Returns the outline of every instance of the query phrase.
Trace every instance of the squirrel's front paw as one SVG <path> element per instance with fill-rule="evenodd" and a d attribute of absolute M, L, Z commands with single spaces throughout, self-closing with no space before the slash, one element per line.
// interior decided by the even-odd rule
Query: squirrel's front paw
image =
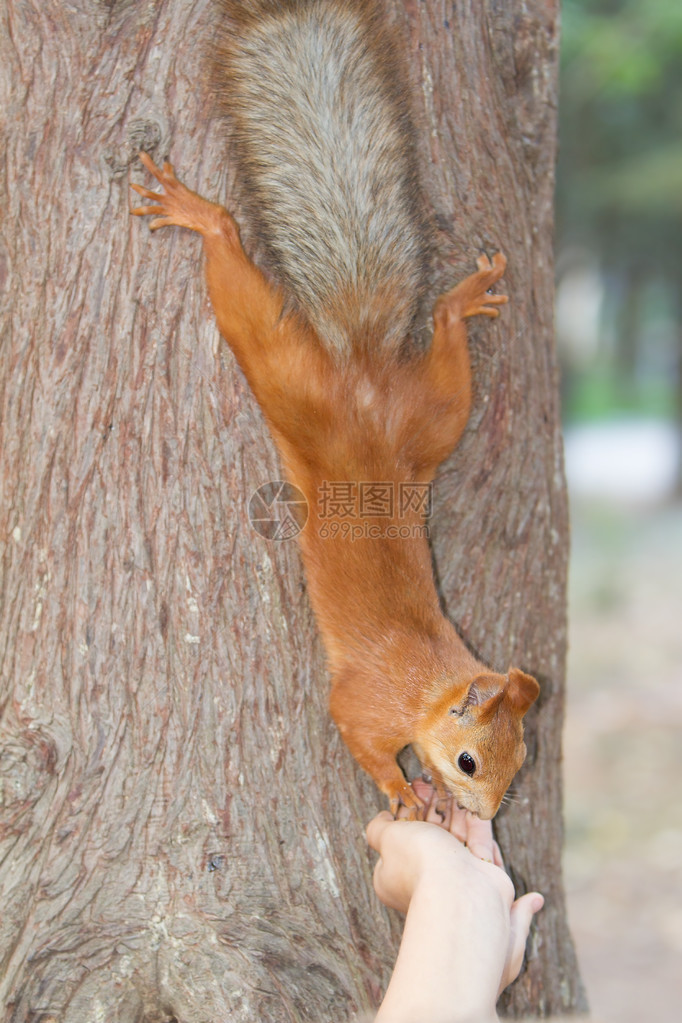
<path fill-rule="evenodd" d="M 409 783 L 404 782 L 404 784 L 391 787 L 391 790 L 385 793 L 389 796 L 390 804 L 390 813 L 397 818 L 402 806 L 406 811 L 400 814 L 401 819 L 415 820 L 422 818 L 425 805 L 422 799 L 417 795 L 412 787 Z"/>

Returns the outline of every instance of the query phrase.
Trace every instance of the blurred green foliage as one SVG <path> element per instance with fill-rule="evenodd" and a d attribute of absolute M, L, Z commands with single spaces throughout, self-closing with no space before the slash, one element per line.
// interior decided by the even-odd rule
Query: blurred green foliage
<path fill-rule="evenodd" d="M 667 381 L 654 381 L 641 385 L 635 389 L 625 387 L 613 371 L 613 367 L 602 360 L 593 370 L 575 381 L 565 402 L 565 411 L 568 419 L 576 421 L 594 421 L 611 419 L 614 414 L 635 415 L 668 419 L 674 418 L 676 410 L 674 389 Z"/>
<path fill-rule="evenodd" d="M 653 267 L 678 278 L 682 263 L 682 0 L 564 0 L 562 11 L 562 54 L 560 108 L 560 145 L 557 197 L 559 235 L 563 244 L 586 243 L 610 266 Z"/>
<path fill-rule="evenodd" d="M 569 417 L 584 418 L 616 411 L 666 415 L 682 414 L 682 356 L 674 353 L 682 344 L 682 0 L 563 0 L 559 128 L 560 142 L 557 175 L 557 238 L 559 255 L 571 249 L 589 252 L 599 267 L 605 290 L 605 332 L 612 340 L 600 349 L 590 375 L 567 370 L 564 397 Z M 657 284 L 669 323 L 677 321 L 677 339 L 659 342 L 663 335 L 654 323 L 657 313 L 645 299 L 653 281 Z"/>

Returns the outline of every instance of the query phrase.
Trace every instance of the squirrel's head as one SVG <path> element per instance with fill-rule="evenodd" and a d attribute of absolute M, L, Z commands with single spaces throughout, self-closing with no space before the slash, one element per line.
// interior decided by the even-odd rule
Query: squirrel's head
<path fill-rule="evenodd" d="M 416 752 L 425 767 L 438 773 L 459 804 L 484 819 L 493 818 L 512 779 L 524 761 L 526 754 L 523 732 L 522 718 L 540 693 L 536 679 L 513 667 L 507 675 L 483 673 L 463 687 L 460 683 L 438 700 L 425 717 L 413 744 Z"/>

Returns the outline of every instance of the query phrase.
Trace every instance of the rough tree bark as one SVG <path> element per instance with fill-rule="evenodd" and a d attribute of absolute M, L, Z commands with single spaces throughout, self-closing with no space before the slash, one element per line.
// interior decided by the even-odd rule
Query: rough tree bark
<path fill-rule="evenodd" d="M 2 671 L 1 992 L 7 1021 L 138 1023 L 344 1020 L 371 1009 L 389 975 L 401 926 L 375 899 L 362 827 L 382 801 L 352 762 L 328 717 L 324 666 L 296 545 L 264 542 L 248 525 L 247 497 L 281 472 L 262 418 L 213 322 L 199 268 L 200 240 L 176 229 L 152 238 L 129 214 L 129 179 L 143 180 L 134 153 L 143 146 L 159 158 L 170 152 L 183 178 L 210 198 L 230 195 L 229 169 L 219 129 L 206 117 L 210 104 L 200 53 L 213 32 L 211 0 L 124 2 L 7 0 L 1 12 L 0 77 L 3 140 L 0 278 L 3 287 L 1 364 L 0 662 Z M 407 38 L 423 135 L 424 172 L 439 232 L 439 290 L 468 273 L 481 249 L 506 251 L 511 305 L 499 322 L 472 327 L 476 406 L 465 440 L 440 475 L 432 524 L 436 565 L 445 606 L 470 643 L 496 670 L 520 663 L 543 682 L 542 698 L 528 720 L 529 759 L 497 830 L 517 884 L 545 891 L 548 901 L 529 942 L 529 964 L 507 1002 L 517 1015 L 570 1012 L 583 1002 L 565 919 L 560 877 L 560 765 L 567 529 L 552 330 L 552 191 L 555 138 L 556 2 L 392 2 L 389 11 Z"/>

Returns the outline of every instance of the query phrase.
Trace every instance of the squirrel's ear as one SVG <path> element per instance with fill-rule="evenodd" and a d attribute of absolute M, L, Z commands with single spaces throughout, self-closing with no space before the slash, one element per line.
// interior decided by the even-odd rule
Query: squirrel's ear
<path fill-rule="evenodd" d="M 462 712 L 468 709 L 477 708 L 474 712 L 478 720 L 490 717 L 497 709 L 504 695 L 507 684 L 506 676 L 495 673 L 476 676 L 469 685 L 465 698 L 460 708 Z"/>
<path fill-rule="evenodd" d="M 513 708 L 519 717 L 523 717 L 527 711 L 537 698 L 541 689 L 535 678 L 516 668 L 510 668 L 508 673 L 509 683 L 506 695 Z"/>

